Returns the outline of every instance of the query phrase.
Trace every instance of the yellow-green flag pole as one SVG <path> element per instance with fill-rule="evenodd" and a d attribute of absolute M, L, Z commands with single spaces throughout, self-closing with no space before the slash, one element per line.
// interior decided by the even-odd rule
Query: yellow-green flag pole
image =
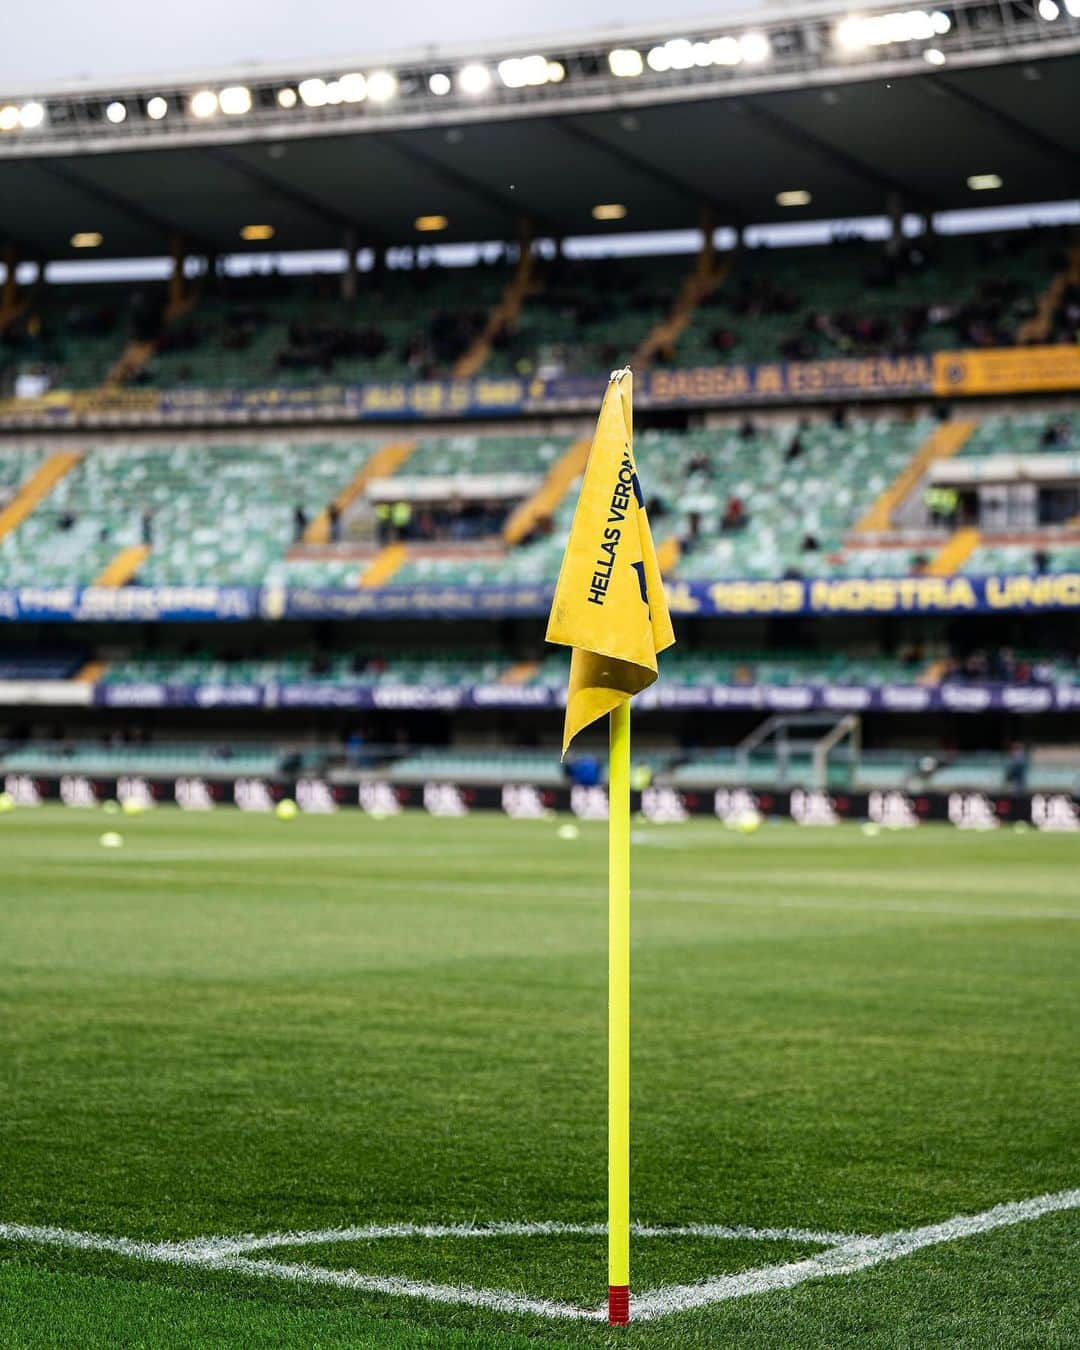
<path fill-rule="evenodd" d="M 610 714 L 609 787 L 609 1078 L 608 1125 L 609 1177 L 608 1216 L 609 1324 L 617 1325 L 629 1323 L 629 1240 L 630 1178 L 629 1165 L 630 1069 L 629 1048 L 630 1026 L 630 708 L 628 700 L 618 704 Z"/>

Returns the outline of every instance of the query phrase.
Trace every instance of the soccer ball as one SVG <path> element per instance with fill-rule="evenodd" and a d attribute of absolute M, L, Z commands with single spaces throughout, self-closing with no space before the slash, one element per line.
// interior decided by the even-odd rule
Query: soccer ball
<path fill-rule="evenodd" d="M 557 836 L 560 840 L 569 841 L 576 840 L 579 836 L 580 832 L 578 826 L 572 823 L 564 823 L 558 827 Z"/>
<path fill-rule="evenodd" d="M 283 820 L 292 820 L 298 815 L 298 809 L 296 803 L 292 799 L 284 798 L 275 806 L 275 814 L 278 819 Z"/>
<path fill-rule="evenodd" d="M 0 813 L 10 813 L 16 809 L 16 803 L 14 797 L 9 793 L 5 791 L 0 793 Z"/>
<path fill-rule="evenodd" d="M 100 837 L 99 842 L 102 847 L 113 849 L 123 846 L 123 837 L 118 833 L 109 831 L 104 833 Z"/>
<path fill-rule="evenodd" d="M 133 816 L 140 814 L 144 808 L 142 804 L 135 798 L 125 798 L 121 804 L 120 808 L 123 814 Z"/>

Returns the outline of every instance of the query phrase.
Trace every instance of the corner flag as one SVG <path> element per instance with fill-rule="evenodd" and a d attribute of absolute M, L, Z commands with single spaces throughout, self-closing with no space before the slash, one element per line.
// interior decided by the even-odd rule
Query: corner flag
<path fill-rule="evenodd" d="M 634 460 L 632 438 L 632 374 L 626 369 L 612 374 L 603 402 L 549 618 L 547 641 L 573 647 L 563 739 L 563 755 L 578 731 L 610 712 L 609 807 L 609 907 L 608 1212 L 609 1324 L 629 1323 L 629 1105 L 630 959 L 629 864 L 630 826 L 630 698 L 657 680 L 657 654 L 675 642 Z"/>
<path fill-rule="evenodd" d="M 657 654 L 675 642 L 634 458 L 632 439 L 632 373 L 627 369 L 612 374 L 604 399 L 552 605 L 546 636 L 548 642 L 573 647 L 563 741 L 563 755 L 578 732 L 653 683 L 657 677 Z"/>

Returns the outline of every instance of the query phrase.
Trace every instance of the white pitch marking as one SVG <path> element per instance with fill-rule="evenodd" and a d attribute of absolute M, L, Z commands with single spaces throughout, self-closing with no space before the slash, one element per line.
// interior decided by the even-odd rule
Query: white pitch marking
<path fill-rule="evenodd" d="M 0 1224 L 0 1240 L 21 1241 L 88 1251 L 106 1252 L 154 1263 L 227 1272 L 262 1278 L 338 1287 L 357 1291 L 416 1298 L 431 1302 L 478 1307 L 506 1313 L 537 1315 L 557 1319 L 599 1320 L 606 1315 L 606 1309 L 586 1309 L 558 1301 L 533 1298 L 505 1291 L 436 1284 L 397 1277 L 365 1275 L 354 1270 L 250 1259 L 227 1250 L 221 1251 L 199 1239 L 174 1243 L 152 1243 L 62 1229 L 15 1224 Z"/>
<path fill-rule="evenodd" d="M 267 1243 L 358 1240 L 376 1236 L 483 1236 L 575 1233 L 602 1234 L 604 1225 L 573 1225 L 554 1222 L 463 1225 L 395 1225 L 319 1230 L 307 1233 L 268 1235 L 264 1238 L 211 1238 L 172 1243 L 152 1243 L 49 1227 L 0 1223 L 0 1240 L 21 1241 L 117 1254 L 151 1262 L 224 1271 L 256 1277 L 330 1286 L 516 1314 L 532 1314 L 550 1318 L 601 1321 L 607 1316 L 605 1307 L 589 1309 L 558 1301 L 534 1298 L 507 1291 L 437 1284 L 309 1265 L 250 1259 L 237 1253 Z M 662 1287 L 631 1298 L 632 1318 L 650 1320 L 752 1294 L 792 1288 L 808 1280 L 849 1274 L 904 1257 L 920 1249 L 1036 1219 L 1046 1214 L 1080 1208 L 1080 1188 L 1002 1204 L 975 1215 L 962 1215 L 934 1224 L 873 1237 L 815 1233 L 798 1229 L 755 1229 L 705 1225 L 679 1229 L 637 1226 L 637 1236 L 662 1236 L 773 1237 L 809 1241 L 841 1239 L 815 1257 L 706 1279 L 695 1284 Z"/>
<path fill-rule="evenodd" d="M 1080 1188 L 999 1205 L 976 1215 L 958 1216 L 937 1224 L 888 1233 L 878 1237 L 855 1237 L 808 1259 L 749 1270 L 733 1275 L 715 1277 L 690 1285 L 663 1287 L 631 1299 L 631 1319 L 650 1319 L 756 1293 L 792 1288 L 810 1279 L 850 1274 L 906 1256 L 925 1247 L 968 1237 L 1032 1220 L 1050 1213 L 1080 1208 Z"/>
<path fill-rule="evenodd" d="M 484 1223 L 423 1224 L 409 1223 L 328 1228 L 317 1230 L 199 1239 L 186 1246 L 222 1253 L 247 1253 L 289 1246 L 307 1246 L 397 1238 L 477 1238 L 581 1235 L 603 1237 L 607 1232 L 607 1224 L 576 1224 L 557 1221 L 525 1222 L 508 1221 Z M 638 1238 L 699 1238 L 801 1242 L 830 1247 L 849 1240 L 856 1235 L 795 1228 L 758 1228 L 746 1226 L 709 1225 L 663 1226 L 631 1224 L 631 1233 Z"/>

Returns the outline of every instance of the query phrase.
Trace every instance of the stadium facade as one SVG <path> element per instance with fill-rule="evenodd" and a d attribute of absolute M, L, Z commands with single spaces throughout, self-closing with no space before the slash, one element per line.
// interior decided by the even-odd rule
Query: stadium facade
<path fill-rule="evenodd" d="M 1068 222 L 1076 219 L 1080 8 L 1046 1 L 860 13 L 813 5 L 680 32 L 599 34 L 515 49 L 414 53 L 314 70 L 230 72 L 102 87 L 0 91 L 0 236 L 6 265 L 0 312 L 0 695 L 5 789 L 16 801 L 133 799 L 263 809 L 294 795 L 303 810 L 396 809 L 603 812 L 603 788 L 590 753 L 562 771 L 556 750 L 563 663 L 542 649 L 542 623 L 607 369 L 631 361 L 638 377 L 637 451 L 680 641 L 640 716 L 637 804 L 655 820 L 763 809 L 821 825 L 852 815 L 899 826 L 936 818 L 979 829 L 1017 821 L 1055 830 L 1080 826 L 1080 652 L 1074 619 L 1080 600 L 1080 248 Z"/>

